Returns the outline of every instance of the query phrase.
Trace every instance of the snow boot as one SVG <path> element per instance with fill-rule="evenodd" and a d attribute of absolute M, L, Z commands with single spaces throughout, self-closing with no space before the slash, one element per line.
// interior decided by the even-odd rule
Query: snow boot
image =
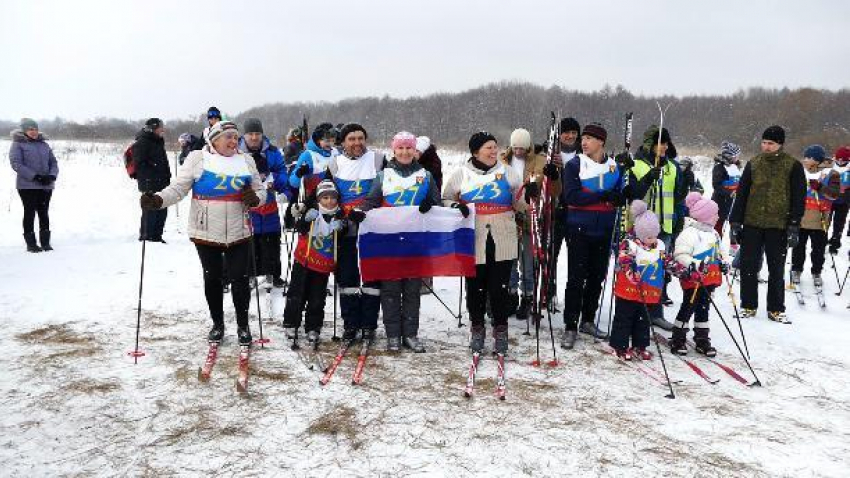
<path fill-rule="evenodd" d="M 800 279 L 801 275 L 801 272 L 799 271 L 792 270 L 790 273 L 790 279 L 792 286 L 799 286 L 801 281 Z"/>
<path fill-rule="evenodd" d="M 589 335 L 591 335 L 598 339 L 608 339 L 608 334 L 600 329 L 599 329 L 591 322 L 582 322 L 577 330 L 580 332 Z"/>
<path fill-rule="evenodd" d="M 696 328 L 694 332 L 695 351 L 700 354 L 710 357 L 716 357 L 716 349 L 711 344 L 709 336 L 709 328 Z"/>
<path fill-rule="evenodd" d="M 743 318 L 753 318 L 756 316 L 757 310 L 755 309 L 742 308 L 740 312 L 740 317 Z"/>
<path fill-rule="evenodd" d="M 473 353 L 479 353 L 483 352 L 484 348 L 484 343 L 486 336 L 486 330 L 484 325 L 473 325 L 471 329 L 470 348 Z"/>
<path fill-rule="evenodd" d="M 48 230 L 43 230 L 39 232 L 39 240 L 41 247 L 42 251 L 52 251 L 53 249 L 51 245 L 50 246 L 51 232 Z"/>
<path fill-rule="evenodd" d="M 376 333 L 375 329 L 367 329 L 365 328 L 361 330 L 361 337 L 367 348 L 371 348 L 374 344 Z"/>
<path fill-rule="evenodd" d="M 42 252 L 42 248 L 40 248 L 36 242 L 35 236 L 34 232 L 23 233 L 27 248 L 27 252 L 35 253 Z"/>
<path fill-rule="evenodd" d="M 570 350 L 574 348 L 577 337 L 577 332 L 573 330 L 564 330 L 564 331 L 561 337 L 560 343 L 560 347 L 566 350 Z"/>
<path fill-rule="evenodd" d="M 673 329 L 673 324 L 668 321 L 663 317 L 653 317 L 652 320 L 652 325 L 659 327 L 664 330 L 669 331 Z"/>
<path fill-rule="evenodd" d="M 237 332 L 238 340 L 240 346 L 250 346 L 252 343 L 252 337 L 249 326 L 243 327 L 238 327 Z"/>
<path fill-rule="evenodd" d="M 315 330 L 307 331 L 307 340 L 308 346 L 314 350 L 318 349 L 319 344 L 320 340 L 320 332 Z"/>
<path fill-rule="evenodd" d="M 672 353 L 682 356 L 687 355 L 688 351 L 686 344 L 686 338 L 688 329 L 677 327 L 672 328 L 672 336 L 668 342 L 669 347 Z"/>
<path fill-rule="evenodd" d="M 639 348 L 635 348 L 633 351 L 634 355 L 639 358 L 643 361 L 648 361 L 652 359 L 652 353 L 645 348 L 641 347 Z"/>
<path fill-rule="evenodd" d="M 841 246 L 840 238 L 832 238 L 829 242 L 829 254 L 833 255 L 837 254 Z"/>
<path fill-rule="evenodd" d="M 350 345 L 357 340 L 357 328 L 345 328 L 342 337 L 342 341 L 346 342 Z"/>
<path fill-rule="evenodd" d="M 498 325 L 493 328 L 494 348 L 494 352 L 504 355 L 507 353 L 508 347 L 508 325 Z"/>
<path fill-rule="evenodd" d="M 222 341 L 224 333 L 224 327 L 223 323 L 214 323 L 214 324 L 210 331 L 208 335 L 208 342 L 219 343 Z"/>
<path fill-rule="evenodd" d="M 387 345 L 386 350 L 389 352 L 399 352 L 401 347 L 401 338 L 396 336 L 394 337 L 387 337 Z"/>
<path fill-rule="evenodd" d="M 786 324 L 792 324 L 791 320 L 787 317 L 786 313 L 781 311 L 777 311 L 773 312 L 769 311 L 768 316 L 769 319 L 775 322 Z"/>
<path fill-rule="evenodd" d="M 617 357 L 623 360 L 627 361 L 631 361 L 633 358 L 632 352 L 630 348 L 625 348 L 627 349 L 615 349 L 615 353 Z"/>
<path fill-rule="evenodd" d="M 812 274 L 813 283 L 816 289 L 822 289 L 823 287 L 824 282 L 820 273 L 816 274 Z"/>
<path fill-rule="evenodd" d="M 407 348 L 411 350 L 416 353 L 423 353 L 426 351 L 424 346 L 419 340 L 417 336 L 407 336 L 403 338 L 403 345 Z"/>

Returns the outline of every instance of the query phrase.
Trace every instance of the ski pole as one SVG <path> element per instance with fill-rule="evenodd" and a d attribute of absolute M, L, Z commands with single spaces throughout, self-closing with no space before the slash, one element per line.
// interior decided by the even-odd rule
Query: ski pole
<path fill-rule="evenodd" d="M 140 325 L 143 288 L 144 271 L 146 251 L 147 233 L 147 209 L 142 209 L 142 245 L 140 271 L 139 286 L 137 309 L 137 319 L 135 339 L 135 349 L 126 353 L 130 356 L 134 358 L 134 364 L 137 364 L 139 357 L 145 356 L 145 353 L 139 349 Z M 145 194 L 153 194 L 149 192 L 145 192 Z"/>
<path fill-rule="evenodd" d="M 437 299 L 450 314 L 454 317 L 454 313 L 450 307 L 439 297 L 433 289 L 427 282 L 425 279 L 420 279 L 421 284 Z"/>
<path fill-rule="evenodd" d="M 263 349 L 265 344 L 270 342 L 270 340 L 263 337 L 262 316 L 259 287 L 257 276 L 257 264 L 254 240 L 255 239 L 252 221 L 250 215 L 250 211 L 245 208 L 244 215 L 246 224 L 250 233 L 250 238 L 249 238 L 252 262 L 252 266 L 254 281 L 254 286 L 256 298 L 259 329 L 260 335 L 260 339 L 254 342 L 259 344 Z M 246 185 L 245 188 L 250 187 L 250 185 Z"/>
<path fill-rule="evenodd" d="M 841 288 L 841 283 L 839 278 L 839 274 L 837 268 L 834 257 L 835 255 L 831 253 L 829 253 L 831 260 L 832 264 L 832 268 L 834 271 L 836 279 L 836 284 L 840 286 Z"/>
<path fill-rule="evenodd" d="M 848 276 L 850 276 L 850 265 L 848 265 L 848 268 L 844 278 L 840 285 L 839 291 L 835 293 L 839 297 L 842 293 L 845 285 L 848 279 Z"/>
<path fill-rule="evenodd" d="M 727 323 L 713 299 L 709 293 L 708 297 L 710 302 L 714 309 L 730 336 L 730 337 L 741 355 L 747 366 L 753 375 L 755 380 L 756 381 L 748 386 L 762 386 L 762 385 L 750 363 L 743 351 L 739 345 Z"/>
<path fill-rule="evenodd" d="M 522 289 L 522 296 L 525 297 L 525 289 L 524 285 L 526 281 L 526 261 L 525 256 L 526 250 L 525 246 L 522 227 L 518 227 L 518 249 L 520 257 L 519 260 L 520 264 L 521 280 L 519 283 L 519 288 Z M 528 311 L 526 311 L 526 331 L 521 334 L 525 336 L 530 336 L 530 322 L 528 316 Z"/>
<path fill-rule="evenodd" d="M 738 309 L 736 299 L 734 295 L 732 284 L 729 280 L 728 276 L 726 276 L 726 279 L 728 287 L 727 295 L 728 295 L 732 304 L 734 313 L 739 326 L 739 331 L 741 335 L 743 344 L 748 358 L 750 358 L 750 354 L 748 348 L 746 337 L 743 330 L 742 323 Z"/>
<path fill-rule="evenodd" d="M 647 320 L 648 326 L 650 330 L 650 333 L 653 337 L 657 351 L 667 383 L 670 393 L 664 396 L 665 398 L 672 399 L 676 398 L 663 355 L 659 342 L 657 334 L 653 333 L 653 327 L 652 322 L 645 299 L 642 277 L 638 271 L 638 287 L 641 299 L 642 308 L 645 320 Z"/>
<path fill-rule="evenodd" d="M 602 291 L 600 296 L 594 333 L 594 343 L 599 343 L 598 333 L 600 322 L 601 324 L 602 307 L 604 304 L 605 298 L 605 294 L 609 280 L 609 274 L 606 274 L 603 284 Z M 621 208 L 618 208 L 615 217 L 614 226 L 609 243 L 609 247 L 607 253 L 610 258 L 615 243 L 618 243 L 619 235 L 618 225 L 621 212 Z M 611 290 L 613 296 L 613 282 Z M 609 267 L 606 264 L 606 273 Z"/>
<path fill-rule="evenodd" d="M 338 278 L 336 272 L 334 274 L 334 283 L 333 302 L 334 300 L 333 308 L 334 312 L 333 321 L 333 332 L 332 341 L 336 342 L 340 341 L 340 338 L 337 334 L 337 319 L 338 315 L 337 311 L 338 289 L 337 280 Z M 337 241 L 338 235 L 336 229 L 333 236 L 334 244 L 334 266 L 336 269 L 337 259 Z"/>
<path fill-rule="evenodd" d="M 464 325 L 462 322 L 462 307 L 464 288 L 464 277 L 460 277 L 460 279 L 458 309 L 457 320 L 458 318 L 458 328 L 462 328 Z"/>

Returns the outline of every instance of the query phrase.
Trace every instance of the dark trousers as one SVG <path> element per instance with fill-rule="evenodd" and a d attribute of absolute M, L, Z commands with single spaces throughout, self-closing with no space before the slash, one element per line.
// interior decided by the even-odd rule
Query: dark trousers
<path fill-rule="evenodd" d="M 330 274 L 309 270 L 298 262 L 294 262 L 292 267 L 290 283 L 287 292 L 287 300 L 284 312 L 283 327 L 299 328 L 301 324 L 301 316 L 304 311 L 305 332 L 315 331 L 320 332 L 323 324 L 325 306 L 327 297 L 326 290 Z"/>
<path fill-rule="evenodd" d="M 35 217 L 37 214 L 39 221 L 39 231 L 49 231 L 49 206 L 53 190 L 37 189 L 19 189 L 18 192 L 23 204 L 24 211 L 23 218 L 23 230 L 25 234 L 34 234 L 34 225 Z"/>
<path fill-rule="evenodd" d="M 495 261 L 495 244 L 492 237 L 488 233 L 485 255 L 485 264 L 476 264 L 476 277 L 466 277 L 467 299 L 467 307 L 470 317 L 470 322 L 475 326 L 484 326 L 487 302 L 489 298 L 493 320 L 493 326 L 507 325 L 510 304 L 509 295 L 509 283 L 513 260 Z"/>
<path fill-rule="evenodd" d="M 644 305 L 640 302 L 633 301 L 622 299 L 618 297 L 615 301 L 615 309 L 609 342 L 612 348 L 619 350 L 623 350 L 628 348 L 631 340 L 631 346 L 637 348 L 645 348 L 649 346 L 650 342 L 650 323 Z"/>
<path fill-rule="evenodd" d="M 767 310 L 771 312 L 785 312 L 784 295 L 784 268 L 787 250 L 787 235 L 785 229 L 767 229 L 744 225 L 739 254 L 741 258 L 741 307 L 754 310 L 758 308 L 758 275 L 762 262 L 762 256 L 766 257 L 769 275 L 768 279 Z"/>
<path fill-rule="evenodd" d="M 262 234 L 254 235 L 253 239 L 254 243 L 256 264 L 256 276 L 262 276 L 270 275 L 276 278 L 281 276 L 281 233 L 268 233 Z"/>
<path fill-rule="evenodd" d="M 799 235 L 799 242 L 792 250 L 792 270 L 802 272 L 806 257 L 807 242 L 811 239 L 811 259 L 812 263 L 811 274 L 821 274 L 825 260 L 825 252 L 827 244 L 827 233 L 823 230 L 801 229 Z"/>
<path fill-rule="evenodd" d="M 833 203 L 831 215 L 832 231 L 830 242 L 832 244 L 840 245 L 841 239 L 840 239 L 846 223 L 848 214 L 848 209 L 850 209 L 850 203 Z M 848 229 L 848 235 L 850 235 L 850 229 Z"/>
<path fill-rule="evenodd" d="M 552 268 L 549 293 L 551 297 L 555 297 L 557 289 L 557 265 L 560 252 L 563 244 L 566 240 L 567 229 L 566 224 L 566 215 L 560 213 L 556 209 L 555 216 L 555 222 L 553 234 Z"/>
<path fill-rule="evenodd" d="M 585 235 L 581 231 L 573 229 L 567 232 L 568 276 L 565 293 L 564 310 L 564 321 L 567 329 L 576 330 L 580 317 L 582 322 L 594 322 L 603 283 L 607 273 L 609 258 L 610 237 L 593 237 Z"/>
<path fill-rule="evenodd" d="M 383 321 L 387 337 L 418 337 L 420 304 L 420 291 L 422 279 L 417 278 L 387 281 L 381 281 L 381 307 L 383 315 Z"/>
<path fill-rule="evenodd" d="M 339 239 L 337 270 L 336 278 L 339 282 L 340 294 L 340 310 L 345 329 L 376 329 L 380 310 L 380 282 L 361 283 L 358 261 L 357 236 L 347 236 Z"/>
<path fill-rule="evenodd" d="M 141 240 L 157 241 L 161 240 L 168 213 L 167 207 L 156 210 L 143 210 L 142 212 L 139 236 Z"/>
<path fill-rule="evenodd" d="M 251 272 L 251 258 L 250 243 L 244 242 L 228 247 L 220 247 L 196 244 L 196 248 L 202 265 L 204 280 L 204 290 L 211 317 L 215 324 L 223 324 L 223 277 L 230 281 L 232 298 L 236 314 L 237 326 L 242 327 L 248 327 L 248 314 L 250 295 L 248 279 Z"/>
<path fill-rule="evenodd" d="M 709 320 L 710 297 L 716 286 L 700 287 L 697 289 L 696 296 L 694 296 L 694 288 L 683 289 L 683 297 L 681 306 L 675 320 L 674 327 L 687 329 L 691 316 L 694 316 L 694 328 L 707 328 L 707 324 Z"/>

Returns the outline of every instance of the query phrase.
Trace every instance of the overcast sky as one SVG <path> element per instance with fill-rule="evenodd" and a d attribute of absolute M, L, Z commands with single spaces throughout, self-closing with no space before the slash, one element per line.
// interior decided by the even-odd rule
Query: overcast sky
<path fill-rule="evenodd" d="M 405 97 L 443 91 L 459 91 L 497 80 L 520 80 L 584 91 L 620 83 L 636 94 L 728 93 L 748 86 L 850 88 L 850 2 L 841 0 L 774 1 L 764 0 L 715 0 L 708 2 L 669 0 L 566 1 L 562 0 L 486 1 L 482 0 L 248 1 L 4 0 L 0 29 L 0 119 L 65 117 L 79 121 L 100 116 L 182 118 L 201 113 L 214 104 L 231 115 L 264 103 L 327 100 L 358 96 Z"/>

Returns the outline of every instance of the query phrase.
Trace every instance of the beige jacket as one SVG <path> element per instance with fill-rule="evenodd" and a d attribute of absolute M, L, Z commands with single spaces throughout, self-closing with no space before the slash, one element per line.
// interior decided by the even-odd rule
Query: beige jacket
<path fill-rule="evenodd" d="M 231 201 L 211 200 L 192 197 L 188 223 L 188 234 L 192 242 L 223 247 L 246 241 L 251 238 L 250 218 L 241 201 Z M 250 174 L 252 188 L 259 198 L 262 205 L 266 199 L 266 192 L 254 161 L 250 155 L 239 153 L 229 158 L 219 155 L 205 146 L 202 150 L 192 151 L 179 169 L 176 178 L 163 190 L 157 194 L 163 199 L 163 208 L 175 204 L 192 191 L 195 185 L 201 178 L 205 169 L 205 161 L 223 163 L 233 167 L 234 171 L 243 171 Z"/>
<path fill-rule="evenodd" d="M 527 204 L 518 192 L 522 184 L 522 179 L 514 169 L 499 161 L 487 171 L 480 170 L 474 167 L 471 159 L 456 169 L 444 182 L 443 186 L 442 199 L 445 206 L 451 206 L 452 203 L 459 202 L 461 192 L 464 188 L 465 183 L 472 174 L 481 176 L 496 172 L 501 167 L 510 186 L 510 193 L 513 199 L 513 209 L 506 212 L 485 215 L 477 214 L 475 218 L 475 240 L 476 264 L 486 264 L 486 246 L 488 233 L 492 235 L 495 246 L 495 261 L 502 261 L 517 259 L 517 247 L 518 237 L 515 219 L 515 212 L 524 212 Z"/>

